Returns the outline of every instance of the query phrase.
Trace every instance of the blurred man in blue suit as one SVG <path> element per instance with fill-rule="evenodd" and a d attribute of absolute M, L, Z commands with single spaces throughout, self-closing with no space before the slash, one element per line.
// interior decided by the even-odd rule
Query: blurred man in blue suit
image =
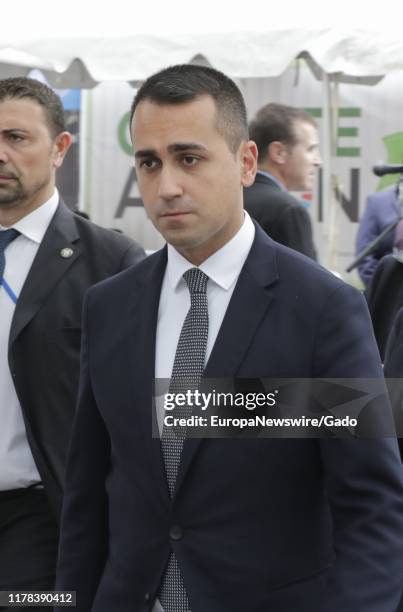
<path fill-rule="evenodd" d="M 399 215 L 399 209 L 396 188 L 395 186 L 368 196 L 363 216 L 360 221 L 356 239 L 356 256 L 360 255 L 369 244 L 374 240 L 391 224 L 396 221 Z M 385 255 L 392 253 L 395 235 L 394 231 L 391 231 L 378 245 L 374 251 L 366 256 L 358 266 L 359 276 L 367 288 L 380 261 Z"/>

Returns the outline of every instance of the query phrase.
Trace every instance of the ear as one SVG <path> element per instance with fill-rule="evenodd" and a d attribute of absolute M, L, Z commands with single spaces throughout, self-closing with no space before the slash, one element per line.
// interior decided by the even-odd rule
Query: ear
<path fill-rule="evenodd" d="M 251 141 L 245 141 L 241 146 L 241 183 L 243 187 L 247 187 L 253 184 L 255 177 L 257 169 L 257 163 L 258 151 L 255 142 Z"/>
<path fill-rule="evenodd" d="M 69 132 L 65 131 L 57 135 L 54 142 L 54 149 L 53 166 L 56 168 L 60 168 L 63 162 L 65 156 L 72 142 L 72 136 Z"/>
<path fill-rule="evenodd" d="M 276 164 L 280 165 L 284 165 L 287 161 L 288 156 L 288 152 L 287 148 L 285 144 L 279 141 L 274 141 L 269 144 L 267 149 L 268 151 L 268 160 Z"/>

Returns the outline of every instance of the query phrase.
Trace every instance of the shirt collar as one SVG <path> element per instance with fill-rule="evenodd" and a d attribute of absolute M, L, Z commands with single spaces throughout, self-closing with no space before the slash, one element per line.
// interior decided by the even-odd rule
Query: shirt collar
<path fill-rule="evenodd" d="M 233 238 L 201 264 L 199 267 L 209 278 L 223 289 L 228 290 L 236 281 L 248 255 L 254 239 L 255 232 L 255 228 L 248 213 L 244 210 L 244 221 L 241 227 Z M 167 269 L 168 279 L 173 290 L 177 289 L 183 275 L 186 271 L 194 266 L 177 251 L 172 245 L 168 244 L 168 258 Z"/>
<path fill-rule="evenodd" d="M 286 191 L 285 186 L 275 177 L 270 173 L 266 171 L 261 170 L 257 170 L 257 174 L 259 174 L 268 178 L 272 181 L 284 191 Z"/>
<path fill-rule="evenodd" d="M 11 226 L 19 231 L 23 235 L 34 242 L 40 244 L 43 238 L 57 208 L 59 199 L 59 195 L 56 188 L 50 199 L 30 213 Z"/>

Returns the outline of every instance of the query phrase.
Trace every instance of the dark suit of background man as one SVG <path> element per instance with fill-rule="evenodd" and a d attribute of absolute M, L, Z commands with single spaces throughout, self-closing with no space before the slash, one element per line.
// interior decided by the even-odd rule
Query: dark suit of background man
<path fill-rule="evenodd" d="M 395 318 L 393 326 L 389 335 L 385 353 L 384 372 L 385 377 L 389 379 L 389 386 L 390 397 L 393 407 L 395 418 L 397 424 L 396 428 L 398 433 L 400 452 L 403 460 L 403 308 L 400 308 Z M 402 282 L 398 277 L 401 272 L 394 268 L 393 264 L 390 261 L 388 265 L 389 270 L 385 267 L 385 277 L 391 280 L 394 276 L 396 281 Z M 403 595 L 400 604 L 395 612 L 403 612 Z M 392 258 L 386 257 L 380 264 L 381 267 L 385 261 Z"/>
<path fill-rule="evenodd" d="M 270 103 L 260 109 L 250 124 L 250 138 L 256 142 L 258 149 L 258 168 L 255 181 L 244 193 L 245 208 L 271 238 L 316 260 L 316 253 L 313 241 L 311 220 L 307 211 L 299 201 L 287 191 L 295 191 L 312 190 L 317 167 L 321 164 L 317 129 L 316 124 L 311 116 L 303 110 L 280 104 Z"/>
<path fill-rule="evenodd" d="M 382 362 L 384 359 L 388 339 L 398 312 L 403 305 L 403 264 L 397 255 L 387 255 L 381 259 L 366 291 L 366 297 L 379 350 Z"/>
<path fill-rule="evenodd" d="M 55 189 L 55 173 L 62 163 L 72 138 L 64 128 L 63 109 L 59 98 L 46 86 L 34 80 L 22 78 L 0 80 L 0 237 L 10 235 L 13 239 L 5 249 L 5 269 L 0 290 L 0 396 L 1 418 L 0 449 L 0 590 L 48 589 L 53 587 L 56 564 L 58 526 L 61 508 L 65 459 L 78 388 L 81 312 L 84 292 L 90 285 L 122 270 L 143 257 L 143 250 L 130 240 L 114 232 L 100 228 L 72 212 L 64 205 Z"/>
<path fill-rule="evenodd" d="M 80 395 L 68 463 L 57 580 L 57 588 L 77 590 L 77 612 L 144 612 L 153 610 L 207 612 L 393 612 L 399 600 L 403 570 L 403 512 L 402 471 L 395 439 L 184 439 L 178 470 L 168 461 L 166 429 L 162 428 L 163 412 L 156 409 L 161 438 L 152 436 L 152 378 L 171 377 L 171 371 L 192 372 L 207 327 L 204 376 L 213 378 L 300 377 L 383 377 L 363 296 L 307 258 L 271 240 L 243 211 L 243 188 L 254 182 L 257 148 L 248 138 L 245 105 L 235 84 L 219 71 L 197 65 L 173 66 L 149 78 L 140 89 L 132 106 L 131 131 L 140 190 L 148 215 L 169 244 L 133 268 L 92 288 L 86 298 Z M 185 279 L 190 275 L 207 284 L 208 327 L 205 319 L 206 297 L 202 290 L 191 300 Z M 195 318 L 198 324 L 191 349 L 187 341 Z"/>

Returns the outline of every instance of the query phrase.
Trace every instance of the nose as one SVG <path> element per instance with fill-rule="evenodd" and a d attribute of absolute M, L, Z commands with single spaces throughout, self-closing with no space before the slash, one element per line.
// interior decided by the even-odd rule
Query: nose
<path fill-rule="evenodd" d="M 7 153 L 4 146 L 1 143 L 0 146 L 0 164 L 6 164 L 9 160 Z"/>
<path fill-rule="evenodd" d="M 321 166 L 322 166 L 322 159 L 319 149 L 316 153 L 315 159 L 314 161 L 314 165 L 318 167 Z"/>
<path fill-rule="evenodd" d="M 173 168 L 166 165 L 162 167 L 159 178 L 159 187 L 158 194 L 161 199 L 168 201 L 174 199 L 183 195 L 183 188 L 180 181 L 179 173 Z"/>

